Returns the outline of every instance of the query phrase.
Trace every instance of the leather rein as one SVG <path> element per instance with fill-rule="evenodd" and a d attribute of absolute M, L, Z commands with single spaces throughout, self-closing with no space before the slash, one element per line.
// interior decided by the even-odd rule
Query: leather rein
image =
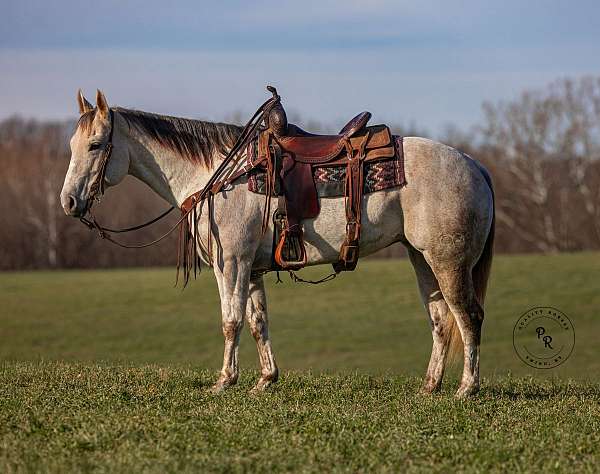
<path fill-rule="evenodd" d="M 106 170 L 113 150 L 114 110 L 110 109 L 110 130 L 107 144 L 103 151 L 99 170 L 91 186 L 85 214 L 79 220 L 91 230 L 96 230 L 100 237 L 118 246 L 125 248 L 143 248 L 155 245 L 167 237 L 185 221 L 196 208 L 197 204 L 218 193 L 221 189 L 258 166 L 262 161 L 246 165 L 241 169 L 235 172 L 227 172 L 228 165 L 234 170 L 239 163 L 241 157 L 239 153 L 252 139 L 272 108 L 281 101 L 275 89 L 268 86 L 268 90 L 272 92 L 273 96 L 262 104 L 245 126 L 242 132 L 225 158 L 213 173 L 204 187 L 199 191 L 188 197 L 181 205 L 182 214 L 176 223 L 166 232 L 159 237 L 149 242 L 137 244 L 127 244 L 115 240 L 111 234 L 132 232 L 149 226 L 164 218 L 174 210 L 176 206 L 173 206 L 153 219 L 135 226 L 119 229 L 115 229 L 102 226 L 91 211 L 92 206 L 95 201 L 99 202 L 105 191 Z"/>

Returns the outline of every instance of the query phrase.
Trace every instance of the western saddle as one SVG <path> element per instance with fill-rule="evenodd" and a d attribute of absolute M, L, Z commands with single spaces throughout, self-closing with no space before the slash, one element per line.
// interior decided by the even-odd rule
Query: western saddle
<path fill-rule="evenodd" d="M 278 206 L 273 218 L 275 226 L 274 239 L 274 261 L 276 269 L 297 270 L 306 265 L 307 257 L 303 239 L 302 220 L 318 217 L 320 210 L 319 200 L 313 174 L 313 167 L 345 167 L 345 193 L 346 235 L 340 250 L 339 260 L 333 265 L 335 272 L 355 270 L 359 255 L 359 243 L 361 231 L 361 212 L 363 192 L 363 179 L 364 163 L 393 158 L 396 153 L 389 128 L 384 125 L 366 126 L 372 113 L 362 112 L 347 123 L 337 135 L 318 135 L 307 132 L 295 125 L 288 123 L 286 114 L 275 88 L 268 87 L 277 101 L 265 118 L 265 128 L 259 133 L 257 160 L 267 163 L 267 184 L 278 196 Z"/>

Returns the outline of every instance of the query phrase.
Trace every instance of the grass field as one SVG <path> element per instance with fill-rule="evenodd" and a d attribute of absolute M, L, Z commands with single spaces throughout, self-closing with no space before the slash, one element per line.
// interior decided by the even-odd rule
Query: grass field
<path fill-rule="evenodd" d="M 429 398 L 416 394 L 420 380 L 396 376 L 286 374 L 277 389 L 260 396 L 248 396 L 253 374 L 243 374 L 240 387 L 219 396 L 210 395 L 206 389 L 214 380 L 213 372 L 152 366 L 133 368 L 54 363 L 36 364 L 5 364 L 0 371 L 0 428 L 1 432 L 0 465 L 1 471 L 79 471 L 98 470 L 106 472 L 239 471 L 271 472 L 276 471 L 330 472 L 407 471 L 525 471 L 548 472 L 597 471 L 599 463 L 600 421 L 597 413 L 600 396 L 597 384 L 520 380 L 505 378 L 488 381 L 477 399 L 460 402 L 453 400 L 451 389 Z"/>
<path fill-rule="evenodd" d="M 240 355 L 242 374 L 239 386 L 220 396 L 209 395 L 205 389 L 213 382 L 223 354 L 217 291 L 211 275 L 205 274 L 184 291 L 172 288 L 172 269 L 17 273 L 0 273 L 0 472 L 85 470 L 116 471 L 218 471 L 269 470 L 331 471 L 411 470 L 468 471 L 506 470 L 595 471 L 600 463 L 600 357 L 598 350 L 600 335 L 600 253 L 570 255 L 497 257 L 486 309 L 482 350 L 483 392 L 475 399 L 462 402 L 453 399 L 458 369 L 451 371 L 443 393 L 429 398 L 416 394 L 429 357 L 430 334 L 411 268 L 407 261 L 362 261 L 358 272 L 317 287 L 274 283 L 274 277 L 267 277 L 272 338 L 276 357 L 283 372 L 281 382 L 269 393 L 253 397 L 247 393 L 257 375 L 254 342 L 244 333 Z M 512 329 L 518 317 L 533 306 L 555 306 L 568 315 L 576 330 L 576 347 L 568 362 L 555 369 L 541 372 L 523 365 L 512 349 Z M 303 272 L 310 277 L 327 270 L 323 268 Z"/>

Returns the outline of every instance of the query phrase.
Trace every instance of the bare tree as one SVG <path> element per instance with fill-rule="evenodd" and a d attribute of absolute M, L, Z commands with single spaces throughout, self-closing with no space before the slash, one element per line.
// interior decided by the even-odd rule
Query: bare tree
<path fill-rule="evenodd" d="M 480 127 L 467 132 L 449 126 L 441 140 L 482 161 L 490 171 L 495 184 L 497 213 L 496 250 L 502 252 L 554 252 L 600 248 L 600 78 L 587 77 L 579 80 L 560 80 L 541 91 L 525 92 L 517 101 L 484 104 L 484 117 Z M 77 221 L 65 216 L 60 206 L 59 195 L 69 159 L 68 139 L 73 130 L 74 122 L 41 122 L 11 118 L 0 123 L 0 269 L 169 265 L 175 262 L 176 235 L 156 246 L 138 251 L 115 247 L 100 239 Z M 162 211 L 167 205 L 142 184 L 128 177 L 120 186 L 110 189 L 101 205 L 95 208 L 98 219 L 112 226 L 128 226 L 146 220 Z M 151 240 L 177 218 L 173 215 L 171 221 L 122 239 L 136 242 Z M 340 126 L 304 120 L 296 113 L 289 119 L 315 131 L 336 131 Z M 428 136 L 411 123 L 408 127 L 391 124 L 392 131 L 397 135 Z M 379 258 L 405 256 L 402 245 L 394 245 L 379 253 Z M 229 118 L 244 121 L 239 112 Z"/>
<path fill-rule="evenodd" d="M 578 81 L 560 80 L 543 91 L 525 92 L 518 101 L 496 104 L 484 103 L 485 121 L 479 132 L 479 152 L 493 172 L 497 185 L 497 219 L 512 235 L 529 244 L 531 249 L 544 252 L 597 248 L 600 244 L 600 234 L 598 226 L 600 195 L 600 78 L 584 78 Z"/>
<path fill-rule="evenodd" d="M 137 251 L 117 248 L 100 239 L 77 221 L 65 216 L 60 206 L 59 195 L 69 159 L 68 139 L 73 129 L 73 123 L 44 123 L 11 119 L 0 124 L 0 213 L 2 220 L 0 227 L 0 269 L 149 265 L 160 265 L 174 262 L 175 236 L 157 247 Z M 96 209 L 98 217 L 111 225 L 126 226 L 147 219 L 166 207 L 157 196 L 133 179 L 126 179 L 125 183 L 107 193 L 104 204 Z M 138 233 L 133 240 L 150 240 L 161 229 Z"/>

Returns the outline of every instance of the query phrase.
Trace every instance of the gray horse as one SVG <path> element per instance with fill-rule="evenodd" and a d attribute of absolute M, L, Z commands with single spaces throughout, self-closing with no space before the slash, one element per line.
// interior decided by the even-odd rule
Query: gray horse
<path fill-rule="evenodd" d="M 422 299 L 428 313 L 434 343 L 422 391 L 430 393 L 440 389 L 449 352 L 464 349 L 464 367 L 457 397 L 466 397 L 479 390 L 479 359 L 484 297 L 493 254 L 494 220 L 494 197 L 490 177 L 481 164 L 451 147 L 422 138 L 406 137 L 404 143 L 406 186 L 364 195 L 360 252 L 365 256 L 397 242 L 405 244 L 415 270 Z M 239 374 L 238 357 L 239 338 L 245 317 L 256 341 L 262 373 L 253 391 L 263 390 L 277 380 L 278 372 L 269 337 L 266 298 L 262 273 L 271 265 L 272 229 L 262 234 L 264 197 L 247 191 L 246 180 L 242 178 L 214 198 L 214 219 L 210 231 L 217 251 L 209 264 L 213 267 L 220 294 L 223 332 L 225 341 L 223 368 L 212 390 L 220 391 L 236 383 Z M 241 131 L 239 126 L 172 117 L 113 107 L 112 154 L 106 166 L 104 181 L 105 187 L 117 185 L 128 173 L 137 177 L 173 206 L 180 206 L 187 197 L 202 188 Z M 61 194 L 61 202 L 66 214 L 78 218 L 86 213 L 94 181 L 102 173 L 100 159 L 111 134 L 111 111 L 103 94 L 98 90 L 95 108 L 78 92 L 80 119 L 70 143 L 72 156 Z M 304 222 L 304 235 L 309 266 L 336 262 L 345 234 L 346 218 L 343 198 L 323 198 L 319 217 Z M 198 252 L 205 255 L 208 220 L 204 211 L 199 217 L 197 238 Z"/>

